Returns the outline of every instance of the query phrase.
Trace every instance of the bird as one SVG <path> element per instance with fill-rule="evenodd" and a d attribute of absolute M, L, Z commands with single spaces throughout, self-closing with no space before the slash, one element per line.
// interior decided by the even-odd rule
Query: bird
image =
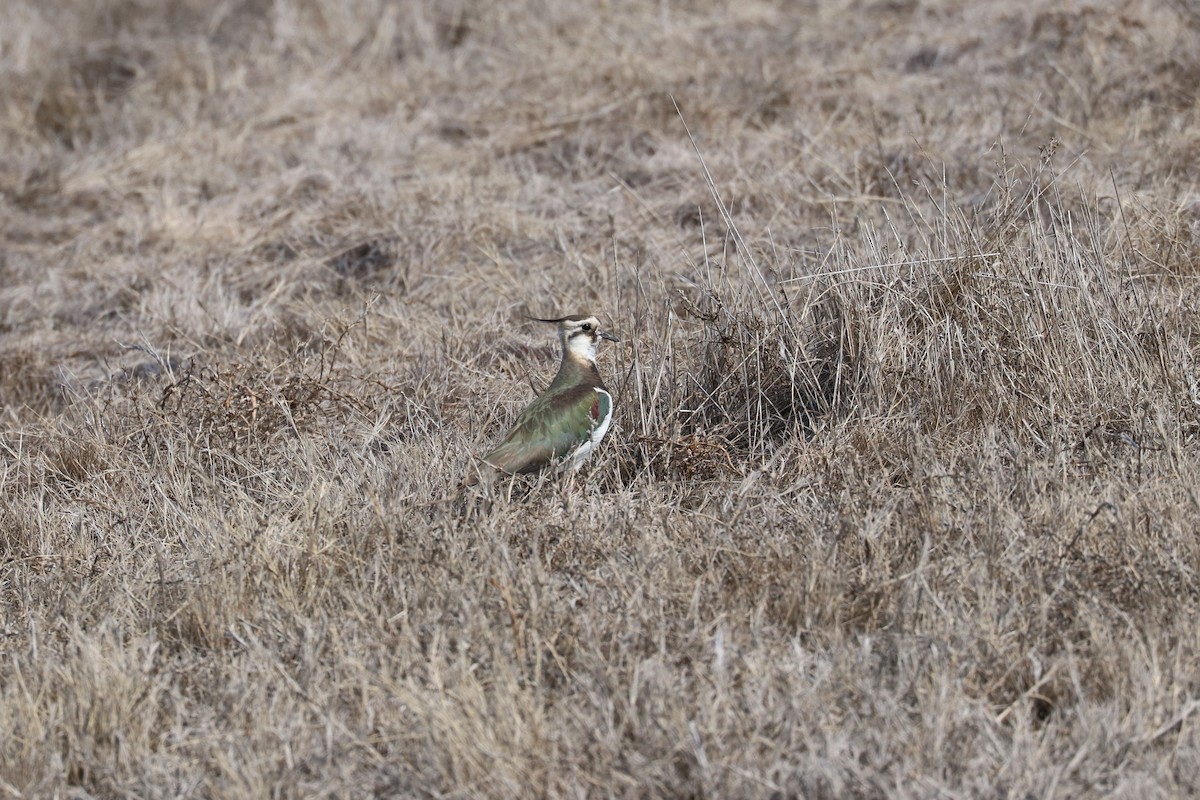
<path fill-rule="evenodd" d="M 613 415 L 613 398 L 603 382 L 596 365 L 596 353 L 601 340 L 620 342 L 617 337 L 601 329 L 599 320 L 589 313 L 549 319 L 530 317 L 533 321 L 556 324 L 562 349 L 562 359 L 556 376 L 547 389 L 523 410 L 512 427 L 497 445 L 480 459 L 493 474 L 524 475 L 535 473 L 554 467 L 573 473 L 589 458 L 610 428 Z M 474 475 L 468 478 L 467 484 L 477 483 Z"/>

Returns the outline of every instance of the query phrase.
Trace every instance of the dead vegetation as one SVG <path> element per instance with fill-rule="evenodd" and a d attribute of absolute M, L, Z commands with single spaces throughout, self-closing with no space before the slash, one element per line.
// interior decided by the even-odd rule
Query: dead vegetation
<path fill-rule="evenodd" d="M 1200 230 L 1197 14 L 1188 3 L 599 3 L 177 2 L 15 3 L 0 32 L 0 622 L 0 795 L 17 797 L 582 796 L 676 797 L 1191 796 L 1199 790 L 1200 443 L 1196 326 Z M 600 357 L 619 410 L 609 439 L 572 487 L 550 476 L 472 516 L 457 515 L 449 498 L 471 464 L 555 369 L 554 343 L 520 317 L 598 312 L 625 341 Z"/>

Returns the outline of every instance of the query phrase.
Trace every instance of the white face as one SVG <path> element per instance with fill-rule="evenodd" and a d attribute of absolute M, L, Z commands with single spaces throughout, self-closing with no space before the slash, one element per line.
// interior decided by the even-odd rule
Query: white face
<path fill-rule="evenodd" d="M 565 347 L 573 355 L 590 362 L 595 361 L 600 328 L 598 320 L 592 316 L 586 319 L 561 323 L 562 327 Z"/>

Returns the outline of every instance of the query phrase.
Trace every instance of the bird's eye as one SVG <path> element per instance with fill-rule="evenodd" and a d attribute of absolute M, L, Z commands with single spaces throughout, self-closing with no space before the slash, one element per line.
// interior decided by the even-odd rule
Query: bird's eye
<path fill-rule="evenodd" d="M 589 323 L 585 323 L 581 326 L 583 331 L 591 331 L 593 326 Z"/>

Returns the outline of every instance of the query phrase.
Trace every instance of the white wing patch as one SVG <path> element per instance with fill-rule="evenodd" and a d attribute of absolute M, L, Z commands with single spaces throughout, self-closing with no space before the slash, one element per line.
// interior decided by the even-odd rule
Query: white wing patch
<path fill-rule="evenodd" d="M 592 453 L 598 444 L 606 434 L 610 426 L 613 415 L 613 405 L 611 395 L 603 389 L 595 388 L 596 392 L 608 399 L 608 414 L 596 424 L 589 434 L 589 438 L 572 455 L 570 470 L 578 470 Z"/>

